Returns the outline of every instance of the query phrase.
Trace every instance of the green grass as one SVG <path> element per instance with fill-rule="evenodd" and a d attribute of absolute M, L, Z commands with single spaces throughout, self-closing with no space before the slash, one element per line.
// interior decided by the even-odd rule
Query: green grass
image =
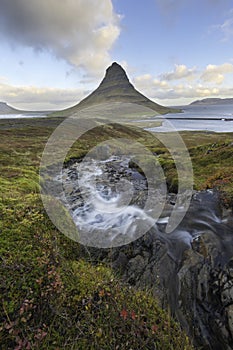
<path fill-rule="evenodd" d="M 32 121 L 0 121 L 0 184 L 1 188 L 0 209 L 0 331 L 1 349 L 52 349 L 84 349 L 135 349 L 188 350 L 192 348 L 187 337 L 167 312 L 160 309 L 156 301 L 149 291 L 140 291 L 123 284 L 108 266 L 92 260 L 79 244 L 70 240 L 56 230 L 47 215 L 40 200 L 38 178 L 40 161 L 45 144 L 50 135 L 61 119 L 51 119 L 41 120 L 37 119 Z M 233 192 L 232 188 L 233 160 L 232 134 L 196 133 L 183 132 L 182 135 L 191 155 L 195 178 L 195 189 L 215 187 L 221 192 L 224 205 L 232 206 Z M 84 135 L 73 146 L 66 156 L 66 163 L 78 157 L 84 156 L 87 151 L 103 140 L 121 137 L 128 138 L 140 142 L 157 154 L 165 172 L 169 189 L 175 191 L 177 187 L 177 176 L 174 161 L 163 145 L 151 135 L 139 129 L 134 125 L 128 128 L 115 124 L 100 127 L 97 123 L 96 128 Z"/>
<path fill-rule="evenodd" d="M 40 160 L 46 141 L 59 120 L 34 121 L 0 122 L 0 161 L 1 165 L 0 184 L 1 188 L 0 211 L 0 340 L 2 350 L 47 349 L 51 350 L 66 349 L 70 350 L 107 349 L 159 349 L 164 350 L 177 349 L 192 349 L 190 341 L 167 311 L 162 311 L 149 291 L 138 291 L 122 283 L 119 277 L 115 275 L 109 266 L 91 260 L 78 243 L 72 241 L 57 231 L 47 216 L 40 199 L 38 177 Z M 67 156 L 66 161 L 83 155 L 97 143 L 107 138 L 122 137 L 135 138 L 151 145 L 152 140 L 141 132 L 115 125 L 93 130 L 76 142 Z"/>
<path fill-rule="evenodd" d="M 118 347 L 124 349 L 139 348 L 154 349 L 156 343 L 157 349 L 191 349 L 188 338 L 182 334 L 180 328 L 171 318 L 169 314 L 159 308 L 156 301 L 150 293 L 134 290 L 121 283 L 109 267 L 99 263 L 83 260 L 78 243 L 72 242 L 57 232 L 45 214 L 38 194 L 27 193 L 23 202 L 18 197 L 7 199 L 5 196 L 1 202 L 2 221 L 1 226 L 1 246 L 0 250 L 1 262 L 0 272 L 1 278 L 0 286 L 1 290 L 0 321 L 1 349 L 113 349 Z"/>
<path fill-rule="evenodd" d="M 222 204 L 229 208 L 233 208 L 233 189 L 232 185 L 233 181 L 233 133 L 194 132 L 180 132 L 181 135 L 189 151 L 192 163 L 194 179 L 194 190 L 202 190 L 212 188 L 219 191 L 222 202 Z M 159 143 L 152 145 L 150 144 L 151 140 L 147 144 L 148 147 L 159 156 L 159 161 L 164 170 L 169 191 L 177 192 L 178 188 L 178 178 L 175 163 L 171 155 L 164 146 Z M 168 133 L 166 137 L 171 137 Z"/>

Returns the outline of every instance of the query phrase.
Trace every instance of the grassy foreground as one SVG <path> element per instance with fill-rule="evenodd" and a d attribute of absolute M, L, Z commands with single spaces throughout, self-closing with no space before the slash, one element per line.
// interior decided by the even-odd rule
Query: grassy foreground
<path fill-rule="evenodd" d="M 122 283 L 109 267 L 89 258 L 87 253 L 84 260 L 83 247 L 60 234 L 49 220 L 42 205 L 39 193 L 38 176 L 41 155 L 46 142 L 59 120 L 37 120 L 21 122 L 0 122 L 0 184 L 1 188 L 0 211 L 0 344 L 1 350 L 14 349 L 72 349 L 135 349 L 188 350 L 192 348 L 189 340 L 170 316 L 168 312 L 160 309 L 149 291 L 138 291 Z M 227 195 L 227 206 L 232 202 L 231 184 L 233 167 L 232 160 L 231 134 L 182 133 L 192 155 L 196 188 L 216 186 Z M 119 127 L 115 125 L 92 131 L 75 144 L 67 158 L 80 157 L 96 143 L 110 137 L 127 137 L 142 142 L 161 157 L 161 161 L 167 175 L 169 188 L 175 188 L 175 168 L 170 156 L 160 143 L 144 132 Z"/>

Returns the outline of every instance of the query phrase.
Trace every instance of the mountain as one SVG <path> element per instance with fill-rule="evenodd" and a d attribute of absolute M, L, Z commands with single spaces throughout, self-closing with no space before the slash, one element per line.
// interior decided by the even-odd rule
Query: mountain
<path fill-rule="evenodd" d="M 199 100 L 193 101 L 195 102 L 190 103 L 190 105 L 204 105 L 209 104 L 207 105 L 213 104 L 211 105 L 220 104 L 233 104 L 233 98 L 204 98 L 206 99 Z"/>
<path fill-rule="evenodd" d="M 95 90 L 89 95 L 80 102 L 74 106 L 70 108 L 66 109 L 62 111 L 53 113 L 53 115 L 69 116 L 77 111 L 87 107 L 104 103 L 114 102 L 133 103 L 149 108 L 161 114 L 180 112 L 180 110 L 173 108 L 165 107 L 158 104 L 152 101 L 139 92 L 134 87 L 130 82 L 124 69 L 118 64 L 115 61 L 111 66 L 107 68 L 105 76 L 96 90 Z"/>
<path fill-rule="evenodd" d="M 21 112 L 21 111 L 14 108 L 10 106 L 6 103 L 4 102 L 0 102 L 0 114 L 20 114 Z"/>

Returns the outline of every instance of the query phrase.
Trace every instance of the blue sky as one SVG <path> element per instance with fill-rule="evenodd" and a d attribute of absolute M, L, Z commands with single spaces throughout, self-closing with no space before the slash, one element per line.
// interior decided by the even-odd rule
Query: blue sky
<path fill-rule="evenodd" d="M 75 104 L 97 87 L 104 75 L 107 67 L 114 61 L 122 64 L 135 87 L 150 98 L 163 105 L 172 105 L 187 104 L 194 100 L 209 97 L 233 97 L 233 2 L 228 0 L 146 0 L 142 1 L 130 0 L 68 0 L 64 1 L 54 0 L 19 0 L 15 2 L 7 0 L 0 0 L 0 100 L 22 109 L 36 110 L 47 109 L 61 109 Z"/>

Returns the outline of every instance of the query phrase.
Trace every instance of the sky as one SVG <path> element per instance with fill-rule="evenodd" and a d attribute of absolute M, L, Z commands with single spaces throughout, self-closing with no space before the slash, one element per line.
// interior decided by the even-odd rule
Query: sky
<path fill-rule="evenodd" d="M 74 105 L 98 87 L 105 74 L 106 68 L 115 61 L 122 65 L 135 88 L 154 101 L 166 106 L 171 106 L 187 104 L 195 100 L 211 97 L 233 97 L 233 0 L 227 0 L 62 0 L 0 0 L 0 100 L 20 109 L 35 110 L 44 110 L 61 109 Z"/>

